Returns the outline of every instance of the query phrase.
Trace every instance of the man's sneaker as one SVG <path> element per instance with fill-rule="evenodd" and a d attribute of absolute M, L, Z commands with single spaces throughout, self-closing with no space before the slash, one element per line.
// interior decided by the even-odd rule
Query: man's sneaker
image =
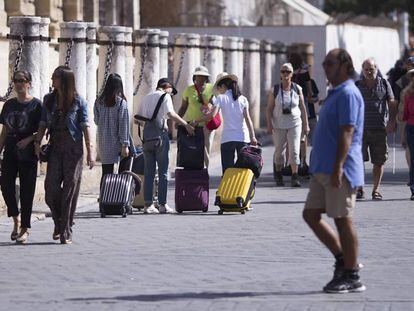
<path fill-rule="evenodd" d="M 358 292 L 362 292 L 366 290 L 366 288 L 362 283 L 359 278 L 355 279 L 349 277 L 346 273 L 342 273 L 344 274 L 339 278 L 335 279 L 335 275 L 334 277 L 323 289 L 324 292 L 329 293 L 343 293 Z"/>
<path fill-rule="evenodd" d="M 274 175 L 274 179 L 275 179 L 277 187 L 278 186 L 284 186 L 283 177 L 282 173 L 278 171 L 276 171 Z"/>
<path fill-rule="evenodd" d="M 299 182 L 298 174 L 294 173 L 296 174 L 292 174 L 291 181 L 291 187 L 301 187 L 300 180 Z"/>
<path fill-rule="evenodd" d="M 144 214 L 158 214 L 159 212 L 157 208 L 153 205 L 152 205 L 148 207 L 144 207 Z"/>
<path fill-rule="evenodd" d="M 356 193 L 356 198 L 357 200 L 361 200 L 365 198 L 364 191 L 362 187 L 358 187 Z"/>
<path fill-rule="evenodd" d="M 171 207 L 167 206 L 169 205 L 167 204 L 164 205 L 160 205 L 159 208 L 159 212 L 160 214 L 173 213 L 174 211 Z"/>

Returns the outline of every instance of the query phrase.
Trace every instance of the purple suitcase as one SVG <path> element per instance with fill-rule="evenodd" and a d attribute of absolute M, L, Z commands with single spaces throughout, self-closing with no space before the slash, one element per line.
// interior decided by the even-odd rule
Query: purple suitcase
<path fill-rule="evenodd" d="M 178 213 L 182 213 L 184 211 L 201 211 L 206 212 L 208 211 L 209 195 L 209 177 L 207 169 L 198 170 L 176 169 L 175 174 L 175 208 Z"/>

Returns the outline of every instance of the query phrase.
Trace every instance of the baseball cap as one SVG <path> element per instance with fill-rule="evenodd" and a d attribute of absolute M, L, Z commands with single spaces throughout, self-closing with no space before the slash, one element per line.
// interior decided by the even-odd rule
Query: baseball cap
<path fill-rule="evenodd" d="M 167 78 L 162 78 L 158 80 L 157 84 L 157 88 L 163 88 L 163 85 L 168 84 L 170 84 L 172 88 L 173 89 L 172 94 L 175 95 L 177 94 L 177 90 L 171 81 Z"/>

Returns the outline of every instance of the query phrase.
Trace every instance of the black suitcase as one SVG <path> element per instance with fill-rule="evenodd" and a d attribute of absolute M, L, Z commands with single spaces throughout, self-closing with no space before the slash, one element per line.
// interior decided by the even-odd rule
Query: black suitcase
<path fill-rule="evenodd" d="M 187 131 L 183 126 L 179 126 L 177 130 L 177 167 L 182 167 L 186 169 L 191 169 L 200 170 L 204 168 L 204 138 L 203 127 L 195 127 L 195 132 L 193 136 L 188 135 Z"/>
<path fill-rule="evenodd" d="M 141 182 L 139 177 L 131 171 L 131 169 L 133 160 L 131 156 L 130 163 L 130 167 L 128 171 L 125 171 L 119 174 L 107 174 L 103 176 L 100 192 L 99 203 L 99 208 L 102 219 L 107 215 L 120 215 L 125 218 L 127 214 L 132 214 L 132 204 L 135 194 L 136 184 Z"/>

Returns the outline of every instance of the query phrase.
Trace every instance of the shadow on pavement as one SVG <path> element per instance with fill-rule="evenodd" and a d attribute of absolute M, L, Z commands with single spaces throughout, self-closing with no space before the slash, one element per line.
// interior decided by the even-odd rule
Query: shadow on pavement
<path fill-rule="evenodd" d="M 182 293 L 160 294 L 135 295 L 127 296 L 103 297 L 77 298 L 67 299 L 73 301 L 102 301 L 109 300 L 132 301 L 154 302 L 161 301 L 176 300 L 199 299 L 212 299 L 235 298 L 247 297 L 270 296 L 300 296 L 321 294 L 323 291 L 287 291 L 283 292 L 282 291 L 278 292 L 233 292 L 229 293 L 209 292 L 204 292 L 198 293 L 194 292 Z"/>
<path fill-rule="evenodd" d="M 8 247 L 19 246 L 27 246 L 25 247 L 31 246 L 35 246 L 52 245 L 60 245 L 60 243 L 52 242 L 40 242 L 32 243 L 28 242 L 24 244 L 20 244 L 10 241 L 12 242 L 0 242 L 0 247 L 5 247 L 10 246 Z"/>

